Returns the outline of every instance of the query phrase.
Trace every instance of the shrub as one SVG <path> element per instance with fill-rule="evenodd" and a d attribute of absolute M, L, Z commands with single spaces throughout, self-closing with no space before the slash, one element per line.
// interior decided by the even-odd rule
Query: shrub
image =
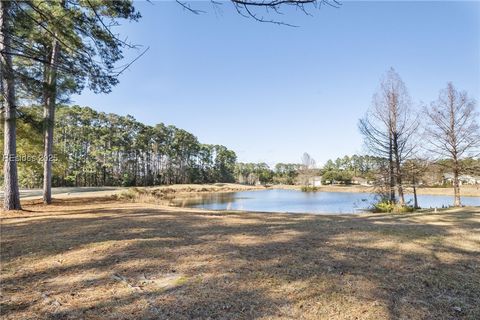
<path fill-rule="evenodd" d="M 374 204 L 373 203 L 373 208 L 371 210 L 372 212 L 379 213 L 400 213 L 413 212 L 415 209 L 411 206 L 407 205 L 401 206 L 397 204 L 387 200 L 380 200 L 380 201 Z"/>
<path fill-rule="evenodd" d="M 117 196 L 118 199 L 130 200 L 134 200 L 135 199 L 137 195 L 136 188 L 132 188 L 134 189 L 128 189 L 123 191 L 119 194 Z"/>
<path fill-rule="evenodd" d="M 302 186 L 301 189 L 302 192 L 316 192 L 320 189 L 318 187 L 314 186 Z"/>

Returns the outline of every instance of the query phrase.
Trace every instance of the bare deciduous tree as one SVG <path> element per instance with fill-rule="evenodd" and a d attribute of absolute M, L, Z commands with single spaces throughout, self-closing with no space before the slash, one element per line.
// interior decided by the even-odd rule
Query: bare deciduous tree
<path fill-rule="evenodd" d="M 475 110 L 476 104 L 474 100 L 469 98 L 466 92 L 458 92 L 452 83 L 448 83 L 446 88 L 440 91 L 438 99 L 431 103 L 430 107 L 424 109 L 428 122 L 424 129 L 430 145 L 429 150 L 433 152 L 442 158 L 446 157 L 450 159 L 450 168 L 453 172 L 454 206 L 461 206 L 459 176 L 462 172 L 461 159 L 467 156 L 473 156 L 478 155 L 478 149 L 480 146 L 480 137 L 479 126 L 477 122 L 478 113 Z"/>
<path fill-rule="evenodd" d="M 301 162 L 301 168 L 299 176 L 299 178 L 302 184 L 306 186 L 309 185 L 310 179 L 314 174 L 314 170 L 316 165 L 316 161 L 307 153 L 306 152 L 302 155 Z"/>
<path fill-rule="evenodd" d="M 372 106 L 364 118 L 359 121 L 359 128 L 364 137 L 365 144 L 372 154 L 388 160 L 388 181 L 385 181 L 389 192 L 389 200 L 396 203 L 395 189 L 398 195 L 398 203 L 403 206 L 405 204 L 402 177 L 402 163 L 411 156 L 414 148 L 413 135 L 417 132 L 418 124 L 418 118 L 411 108 L 411 100 L 405 85 L 398 74 L 392 67 L 382 79 L 379 91 L 374 95 Z"/>
<path fill-rule="evenodd" d="M 304 169 L 309 170 L 314 168 L 316 164 L 316 162 L 308 153 L 304 153 L 302 156 L 302 164 L 304 168 Z"/>

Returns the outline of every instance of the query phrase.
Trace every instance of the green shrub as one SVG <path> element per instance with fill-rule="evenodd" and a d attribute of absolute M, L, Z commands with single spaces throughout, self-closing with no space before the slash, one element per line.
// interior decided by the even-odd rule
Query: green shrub
<path fill-rule="evenodd" d="M 301 189 L 302 192 L 316 192 L 320 189 L 318 187 L 314 186 L 302 186 Z"/>
<path fill-rule="evenodd" d="M 412 206 L 406 205 L 402 206 L 393 202 L 386 200 L 380 200 L 380 201 L 374 204 L 373 203 L 373 208 L 371 210 L 372 212 L 379 213 L 400 213 L 413 212 L 414 208 Z"/>

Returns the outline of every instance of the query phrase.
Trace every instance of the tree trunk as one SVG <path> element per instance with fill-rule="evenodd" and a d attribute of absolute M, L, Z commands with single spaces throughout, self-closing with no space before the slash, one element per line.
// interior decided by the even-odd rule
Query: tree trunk
<path fill-rule="evenodd" d="M 44 165 L 43 188 L 43 202 L 46 204 L 51 204 L 52 200 L 51 188 L 52 186 L 52 171 L 53 149 L 53 139 L 55 115 L 56 93 L 57 66 L 60 47 L 56 38 L 52 42 L 52 51 L 50 57 L 49 65 L 45 65 L 45 83 L 44 118 Z"/>
<path fill-rule="evenodd" d="M 404 206 L 405 204 L 404 194 L 403 190 L 402 179 L 402 175 L 400 159 L 400 155 L 398 149 L 398 139 L 396 135 L 394 135 L 394 143 L 395 165 L 395 177 L 397 188 L 399 201 L 398 202 L 400 206 Z"/>
<path fill-rule="evenodd" d="M 453 147 L 451 151 L 453 163 L 453 172 L 454 178 L 453 176 L 454 199 L 454 206 L 459 207 L 461 206 L 459 177 L 460 173 L 460 167 L 458 159 L 458 148 L 457 150 L 458 143 L 456 131 L 457 132 L 455 117 L 455 108 L 452 96 L 453 96 L 452 89 L 453 89 L 451 85 L 449 85 L 450 119 L 450 133 L 449 142 L 450 140 Z"/>
<path fill-rule="evenodd" d="M 414 203 L 414 209 L 419 209 L 418 202 L 416 187 L 416 184 L 415 173 L 413 173 L 412 182 L 413 187 Z"/>
<path fill-rule="evenodd" d="M 10 1 L 0 1 L 0 50 L 2 53 L 0 56 L 0 70 L 3 92 L 3 99 L 2 104 L 4 115 L 4 206 L 4 210 L 21 210 L 18 182 L 18 178 L 16 152 L 16 112 L 13 67 L 12 59 L 9 53 L 11 40 L 10 36 L 11 28 L 9 13 Z"/>
<path fill-rule="evenodd" d="M 453 181 L 454 195 L 454 206 L 456 207 L 460 207 L 461 205 L 460 191 L 459 176 L 459 165 L 457 160 L 455 158 L 454 163 L 453 173 L 454 175 Z"/>
<path fill-rule="evenodd" d="M 395 195 L 395 191 L 394 187 L 395 185 L 394 168 L 393 155 L 392 140 L 390 137 L 389 150 L 389 188 L 390 200 L 393 204 L 394 203 L 396 202 Z"/>
<path fill-rule="evenodd" d="M 106 186 L 106 165 L 104 164 L 102 168 L 102 186 Z"/>

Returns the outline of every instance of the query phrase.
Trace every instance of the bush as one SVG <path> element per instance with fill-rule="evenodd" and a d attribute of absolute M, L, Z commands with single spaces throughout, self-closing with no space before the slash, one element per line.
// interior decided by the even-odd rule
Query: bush
<path fill-rule="evenodd" d="M 401 206 L 397 204 L 390 201 L 384 200 L 380 200 L 380 201 L 374 204 L 373 203 L 373 208 L 371 210 L 372 212 L 379 213 L 400 213 L 413 212 L 415 209 L 411 206 L 407 205 Z"/>
<path fill-rule="evenodd" d="M 137 194 L 136 188 L 131 188 L 133 189 L 127 189 L 116 195 L 116 198 L 120 200 L 133 200 L 136 198 Z"/>
<path fill-rule="evenodd" d="M 316 192 L 320 189 L 318 187 L 314 186 L 302 186 L 301 189 L 302 192 Z"/>

